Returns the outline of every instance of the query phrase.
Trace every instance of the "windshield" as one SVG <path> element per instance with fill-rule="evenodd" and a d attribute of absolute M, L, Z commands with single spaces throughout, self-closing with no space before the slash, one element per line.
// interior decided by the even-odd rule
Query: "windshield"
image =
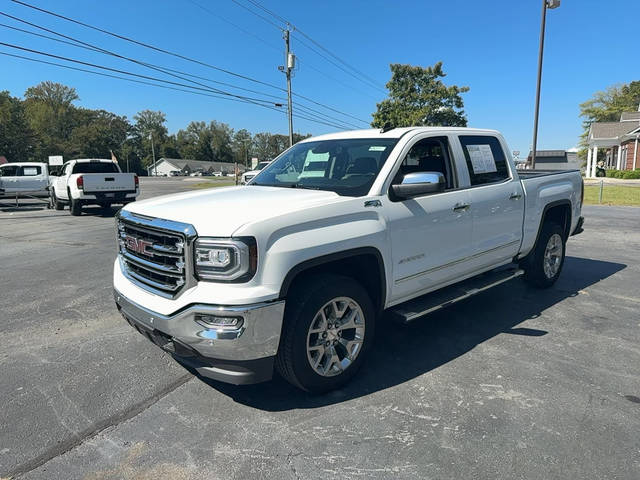
<path fill-rule="evenodd" d="M 81 163 L 76 163 L 73 169 L 73 174 L 86 173 L 120 173 L 115 163 L 111 162 L 79 162 Z"/>
<path fill-rule="evenodd" d="M 256 166 L 255 170 L 261 170 L 265 168 L 270 162 L 266 161 L 268 162 L 261 162 Z"/>
<path fill-rule="evenodd" d="M 273 161 L 252 180 L 251 185 L 314 189 L 332 191 L 345 196 L 362 196 L 367 194 L 386 159 L 397 142 L 397 139 L 341 139 L 305 142 L 295 145 Z"/>

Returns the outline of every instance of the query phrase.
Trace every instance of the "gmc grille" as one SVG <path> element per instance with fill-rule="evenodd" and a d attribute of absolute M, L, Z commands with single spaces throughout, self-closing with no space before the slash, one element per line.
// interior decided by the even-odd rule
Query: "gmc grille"
<path fill-rule="evenodd" d="M 143 226 L 120 218 L 118 222 L 118 234 L 119 252 L 122 264 L 126 274 L 143 288 L 166 297 L 175 297 L 185 284 L 187 278 L 186 267 L 187 255 L 186 240 L 183 233 L 154 227 Z"/>

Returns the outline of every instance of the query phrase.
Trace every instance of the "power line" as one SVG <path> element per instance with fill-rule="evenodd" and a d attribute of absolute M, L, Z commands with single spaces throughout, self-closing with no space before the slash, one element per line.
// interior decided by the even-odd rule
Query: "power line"
<path fill-rule="evenodd" d="M 193 83 L 207 88 L 211 88 L 203 84 L 175 74 L 176 73 L 206 80 L 215 83 L 226 85 L 238 89 L 273 97 L 282 100 L 282 98 L 254 90 L 247 89 L 223 82 L 196 76 L 191 74 L 141 61 L 127 57 L 121 55 L 112 51 L 104 49 L 92 44 L 33 23 L 5 13 L 0 11 L 0 15 L 5 16 L 19 22 L 24 23 L 33 27 L 72 41 L 69 42 L 46 36 L 9 26 L 6 27 L 15 29 L 52 40 L 57 41 L 74 46 L 109 55 L 135 63 L 183 80 L 189 81 Z M 212 88 L 217 93 L 235 95 L 218 89 Z"/>
<path fill-rule="evenodd" d="M 123 36 L 71 18 L 27 3 L 19 0 L 10 0 L 13 2 L 41 12 L 67 21 L 114 37 L 135 44 L 169 55 L 219 71 L 227 74 L 282 91 L 287 90 L 276 85 L 249 77 L 245 75 L 234 72 L 176 53 Z M 369 123 L 357 118 L 304 96 L 299 94 L 295 94 L 299 97 L 340 114 L 353 118 L 364 123 Z M 16 19 L 16 17 L 10 16 L 8 17 Z M 52 33 L 57 34 L 56 32 L 49 31 Z M 25 22 L 34 26 L 29 22 Z"/>
<path fill-rule="evenodd" d="M 146 81 L 134 79 L 72 66 L 23 56 L 0 51 L 0 55 L 3 55 L 29 61 L 58 67 L 110 78 L 172 90 L 203 96 L 244 103 L 253 103 L 243 100 L 199 91 L 189 90 L 195 88 L 188 85 L 184 86 L 189 89 L 187 89 L 164 85 Z M 315 123 L 321 124 L 340 129 L 344 129 L 344 126 L 320 120 L 305 115 L 293 114 L 297 117 Z M 281 113 L 285 113 L 284 111 L 274 106 L 257 104 L 257 105 Z M 55 58 L 59 57 L 42 51 L 40 54 L 46 55 L 50 55 Z M 130 75 L 137 75 L 129 72 L 122 71 L 122 73 Z M 0 44 L 9 46 L 13 48 L 16 47 L 0 42 Z M 75 62 L 77 61 L 69 58 L 67 61 Z M 109 68 L 96 65 L 96 68 Z M 161 82 L 167 82 L 166 80 L 156 79 Z M 21 46 L 16 48 L 23 49 Z M 31 51 L 29 48 L 24 50 Z M 86 63 L 78 61 L 78 63 Z"/>
<path fill-rule="evenodd" d="M 251 36 L 256 39 L 270 48 L 279 52 L 281 52 L 281 49 L 259 36 L 247 30 L 233 22 L 224 17 L 218 13 L 206 7 L 199 3 L 194 0 L 187 0 L 191 3 L 207 13 L 222 20 L 223 21 L 231 25 L 245 34 Z"/>
<path fill-rule="evenodd" d="M 293 28 L 293 34 L 298 33 L 327 54 L 334 58 L 339 64 L 333 61 L 313 47 L 305 45 L 310 49 L 329 62 L 346 73 L 376 89 L 381 92 L 386 93 L 383 89 L 380 88 L 375 80 L 363 72 L 357 69 L 335 54 L 308 35 L 293 24 L 274 12 L 265 7 L 256 0 L 245 0 L 284 24 Z M 264 19 L 264 17 L 245 6 L 240 4 L 237 0 L 231 0 L 235 3 L 250 11 L 255 15 Z M 270 20 L 266 19 L 265 20 L 273 24 Z M 345 69 L 345 67 L 351 70 L 351 71 Z M 303 43 L 299 37 L 299 41 Z"/>
<path fill-rule="evenodd" d="M 188 0 L 192 3 L 211 15 L 220 18 L 238 29 L 244 33 L 254 37 L 271 48 L 278 50 L 280 50 L 263 39 L 246 31 L 246 30 L 216 13 L 204 7 L 193 0 Z M 354 119 L 367 125 L 371 122 L 367 121 L 345 112 L 339 110 L 300 94 L 293 92 L 294 96 L 301 98 L 317 105 L 344 116 Z M 375 98 L 366 93 L 331 76 L 322 70 L 317 68 L 310 64 L 304 62 L 300 56 L 296 56 L 298 61 L 305 64 L 311 69 L 317 72 L 335 82 L 340 84 L 345 87 L 354 90 L 371 98 L 375 99 Z"/>
<path fill-rule="evenodd" d="M 8 16 L 13 19 L 64 37 L 80 43 L 75 43 L 44 35 L 1 23 L 0 26 L 61 43 L 88 50 L 106 54 L 112 54 L 112 53 L 92 45 L 69 36 L 63 35 L 40 26 L 0 12 L 0 15 Z M 135 63 L 140 63 L 146 66 L 151 66 L 156 67 L 160 71 L 169 71 L 215 83 L 226 85 L 230 87 L 250 92 L 277 99 L 281 102 L 287 101 L 285 98 L 245 88 L 199 76 L 161 66 L 135 61 Z M 308 114 L 320 119 L 328 119 L 343 123 L 348 126 L 358 128 L 358 126 L 351 123 L 324 113 L 302 104 L 298 104 L 298 107 L 308 111 Z M 211 89 L 217 93 L 224 92 L 217 89 Z M 184 77 L 178 76 L 178 78 L 184 79 Z M 196 81 L 196 84 L 202 85 Z"/>
<path fill-rule="evenodd" d="M 284 89 L 276 85 L 266 82 L 213 65 L 173 52 L 121 35 L 100 28 L 53 12 L 27 3 L 20 0 L 10 0 L 13 2 L 24 6 L 82 26 L 111 36 L 158 52 L 173 56 L 180 59 L 194 63 L 249 81 L 271 87 L 282 91 Z"/>
<path fill-rule="evenodd" d="M 285 29 L 281 26 L 273 22 L 267 18 L 263 16 L 236 0 L 231 0 L 232 2 L 256 16 L 260 18 L 273 26 L 274 26 L 279 30 L 283 30 Z"/>

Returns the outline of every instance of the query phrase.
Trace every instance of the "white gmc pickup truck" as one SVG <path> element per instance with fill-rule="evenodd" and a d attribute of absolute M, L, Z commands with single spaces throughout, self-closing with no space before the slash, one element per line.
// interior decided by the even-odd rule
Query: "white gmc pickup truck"
<path fill-rule="evenodd" d="M 340 387 L 354 375 L 372 348 L 376 323 L 383 313 L 405 322 L 521 275 L 536 287 L 550 287 L 561 273 L 567 238 L 582 231 L 581 209 L 583 188 L 580 172 L 517 172 L 504 139 L 496 130 L 423 127 L 343 132 L 306 139 L 285 151 L 245 186 L 182 193 L 140 202 L 123 208 L 117 218 L 118 254 L 114 267 L 114 294 L 119 311 L 134 328 L 180 361 L 207 377 L 237 384 L 269 380 L 275 368 L 287 381 L 307 391 L 321 392 Z M 304 175 L 312 162 L 314 175 Z"/>
<path fill-rule="evenodd" d="M 101 206 L 104 210 L 110 208 L 112 204 L 127 204 L 134 201 L 139 194 L 139 181 L 137 175 L 133 173 L 122 173 L 117 163 L 106 159 L 79 159 L 66 162 L 62 167 L 60 176 L 51 176 L 50 189 L 51 203 L 56 210 L 62 210 L 65 204 L 68 204 L 71 215 L 81 215 L 83 206 L 92 204 Z"/>

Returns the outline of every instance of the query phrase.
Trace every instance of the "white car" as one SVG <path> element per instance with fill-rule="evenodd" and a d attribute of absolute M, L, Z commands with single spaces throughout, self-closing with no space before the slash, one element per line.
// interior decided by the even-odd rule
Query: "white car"
<path fill-rule="evenodd" d="M 262 161 L 264 162 L 259 162 L 254 170 L 248 171 L 242 174 L 241 179 L 241 185 L 245 185 L 252 179 L 264 168 L 272 162 L 269 161 Z"/>
<path fill-rule="evenodd" d="M 35 162 L 15 162 L 0 165 L 0 195 L 9 195 L 13 196 L 18 195 L 48 196 L 49 176 L 48 164 Z"/>
<path fill-rule="evenodd" d="M 118 164 L 109 159 L 80 159 L 67 162 L 63 165 L 61 175 L 57 177 L 51 176 L 50 185 L 51 202 L 56 210 L 62 210 L 68 203 L 71 215 L 80 215 L 84 205 L 99 205 L 104 209 L 110 208 L 112 204 L 121 204 L 125 205 L 134 201 L 139 194 L 139 180 L 137 175 L 133 173 L 122 173 Z"/>
<path fill-rule="evenodd" d="M 374 351 L 375 328 L 393 328 L 379 320 L 383 314 L 405 323 L 522 275 L 533 287 L 551 287 L 561 274 L 568 237 L 582 232 L 582 179 L 579 171 L 517 171 L 504 138 L 498 131 L 450 127 L 417 127 L 388 130 L 363 130 L 331 134 L 302 140 L 266 166 L 248 186 L 183 193 L 128 205 L 117 215 L 119 250 L 114 269 L 115 302 L 126 320 L 153 342 L 206 377 L 237 384 L 269 380 L 275 368 L 290 383 L 310 392 L 322 392 L 343 386 Z M 323 154 L 326 164 L 323 176 L 303 176 L 305 160 Z"/>

